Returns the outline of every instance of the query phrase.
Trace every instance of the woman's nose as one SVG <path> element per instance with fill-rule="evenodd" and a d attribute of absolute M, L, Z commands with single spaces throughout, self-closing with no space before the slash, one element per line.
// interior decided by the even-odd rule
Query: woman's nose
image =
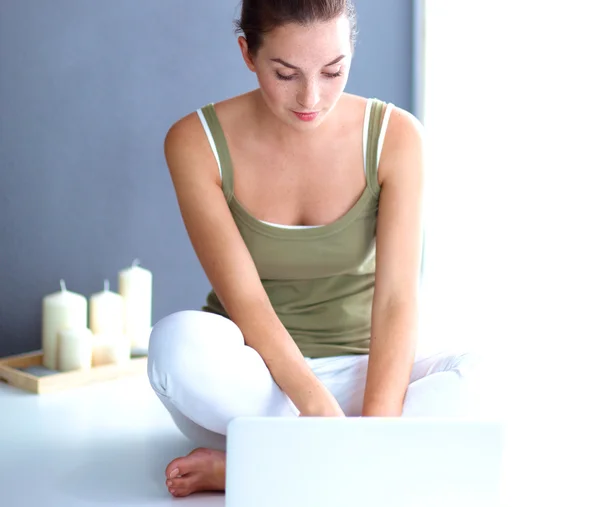
<path fill-rule="evenodd" d="M 305 84 L 299 93 L 297 99 L 298 103 L 306 110 L 312 111 L 314 107 L 318 104 L 319 100 L 319 93 L 318 86 L 315 82 L 311 80 Z"/>

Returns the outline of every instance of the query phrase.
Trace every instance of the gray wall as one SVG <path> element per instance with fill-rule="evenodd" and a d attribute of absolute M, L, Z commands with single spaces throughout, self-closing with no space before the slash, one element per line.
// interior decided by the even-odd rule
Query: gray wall
<path fill-rule="evenodd" d="M 256 80 L 241 61 L 231 23 L 238 13 L 238 1 L 160 0 L 129 1 L 65 0 L 2 0 L 0 16 L 0 357 L 41 349 L 41 297 L 59 289 L 59 279 L 64 278 L 69 289 L 88 296 L 102 289 L 105 277 L 117 291 L 117 272 L 137 258 L 154 273 L 153 323 L 174 311 L 200 308 L 210 287 L 186 235 L 163 156 L 163 141 L 167 128 L 177 119 L 208 102 L 216 102 L 256 87 Z M 413 112 L 412 0 L 356 0 L 361 34 L 347 92 L 388 100 Z"/>

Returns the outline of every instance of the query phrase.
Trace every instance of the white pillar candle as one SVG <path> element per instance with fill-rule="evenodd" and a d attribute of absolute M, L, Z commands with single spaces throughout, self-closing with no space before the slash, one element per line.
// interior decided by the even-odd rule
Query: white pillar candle
<path fill-rule="evenodd" d="M 83 328 L 87 327 L 87 299 L 82 295 L 66 290 L 65 281 L 60 280 L 61 291 L 48 295 L 42 299 L 42 335 L 43 365 L 48 369 L 56 370 L 58 366 L 57 362 L 58 352 L 58 333 L 61 329 L 68 328 Z"/>
<path fill-rule="evenodd" d="M 136 258 L 131 268 L 126 269 L 119 272 L 119 293 L 124 297 L 125 311 L 125 333 L 130 340 L 132 348 L 148 348 L 149 329 L 151 328 L 152 298 L 152 279 L 153 277 L 151 272 L 139 266 L 139 262 Z"/>
<path fill-rule="evenodd" d="M 124 364 L 130 361 L 131 353 L 130 355 L 131 344 L 127 337 L 122 333 L 115 333 L 111 334 L 106 334 L 94 335 L 93 342 L 92 364 L 94 367 L 111 364 Z"/>
<path fill-rule="evenodd" d="M 93 334 L 99 334 L 112 333 L 120 334 L 124 333 L 124 299 L 121 295 L 109 290 L 109 283 L 107 279 L 104 282 L 104 291 L 94 294 L 90 298 L 90 328 Z"/>
<path fill-rule="evenodd" d="M 91 330 L 87 328 L 71 328 L 60 330 L 58 334 L 58 371 L 89 370 L 92 365 L 92 352 L 93 344 L 92 340 L 93 336 Z"/>

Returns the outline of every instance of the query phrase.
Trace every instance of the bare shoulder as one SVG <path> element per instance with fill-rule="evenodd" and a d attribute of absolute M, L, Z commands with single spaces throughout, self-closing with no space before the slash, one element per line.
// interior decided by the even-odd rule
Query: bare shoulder
<path fill-rule="evenodd" d="M 422 132 L 422 124 L 413 114 L 406 110 L 394 105 L 388 105 L 392 108 L 388 130 L 389 134 L 397 141 L 400 139 L 406 140 L 408 136 L 420 136 Z M 357 120 L 362 122 L 365 116 L 367 104 L 370 99 L 366 97 L 347 93 L 344 93 L 340 103 L 347 114 Z"/>
<path fill-rule="evenodd" d="M 410 112 L 397 106 L 393 106 L 382 149 L 379 173 L 382 184 L 392 174 L 402 170 L 414 170 L 422 168 L 422 163 L 424 144 L 424 127 L 420 120 Z"/>
<path fill-rule="evenodd" d="M 405 139 L 409 136 L 407 140 L 410 140 L 410 136 L 422 137 L 423 131 L 423 126 L 418 118 L 408 111 L 397 106 L 393 106 L 391 113 L 389 126 L 388 129 L 389 133 L 393 136 L 400 136 Z"/>
<path fill-rule="evenodd" d="M 197 167 L 204 175 L 220 184 L 220 176 L 217 163 L 208 138 L 197 111 L 193 111 L 178 120 L 168 129 L 164 142 L 165 156 L 168 162 L 172 161 L 176 163 L 168 165 L 175 167 Z M 243 94 L 214 104 L 220 123 L 229 123 L 230 118 L 234 124 L 239 123 L 240 117 L 248 107 L 248 94 Z"/>
<path fill-rule="evenodd" d="M 168 130 L 164 142 L 164 151 L 166 160 L 171 173 L 178 172 L 178 176 L 183 176 L 182 171 L 188 172 L 187 177 L 191 177 L 193 172 L 195 177 L 204 177 L 219 183 L 220 177 L 217 162 L 211 149 L 210 144 L 199 117 L 196 111 L 194 111 L 176 121 Z"/>
<path fill-rule="evenodd" d="M 420 120 L 410 112 L 400 107 L 391 104 L 386 107 L 392 107 L 389 121 L 385 135 L 378 172 L 380 185 L 384 182 L 390 173 L 399 173 L 401 167 L 410 170 L 420 169 L 422 165 L 421 160 L 423 155 L 424 129 Z M 368 99 L 365 97 L 344 93 L 344 109 L 355 119 L 362 122 L 366 109 Z"/>
<path fill-rule="evenodd" d="M 421 135 L 422 131 L 422 124 L 412 113 L 395 105 L 391 105 L 392 108 L 388 130 L 392 137 L 400 136 L 405 139 L 407 135 Z M 369 99 L 362 96 L 344 93 L 343 97 L 345 102 L 343 107 L 353 114 L 362 118 L 366 110 L 367 103 Z"/>

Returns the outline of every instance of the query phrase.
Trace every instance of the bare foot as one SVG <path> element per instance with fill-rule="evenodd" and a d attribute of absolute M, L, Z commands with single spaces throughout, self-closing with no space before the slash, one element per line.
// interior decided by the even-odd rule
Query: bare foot
<path fill-rule="evenodd" d="M 178 458 L 172 461 L 166 468 L 167 486 L 172 495 L 178 497 L 184 497 L 196 492 L 207 491 L 225 491 L 225 468 L 226 460 L 225 453 L 220 451 L 203 448 L 199 448 L 190 452 L 187 456 Z"/>

